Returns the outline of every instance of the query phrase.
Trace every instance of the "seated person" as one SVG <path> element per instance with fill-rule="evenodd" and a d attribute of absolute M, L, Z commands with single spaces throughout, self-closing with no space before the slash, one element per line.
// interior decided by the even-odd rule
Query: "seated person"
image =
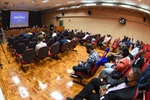
<path fill-rule="evenodd" d="M 129 51 L 127 47 L 125 46 L 123 46 L 119 52 L 115 54 L 111 54 L 111 57 L 112 55 L 115 59 L 119 59 L 127 57 L 129 55 Z"/>
<path fill-rule="evenodd" d="M 139 55 L 139 57 L 133 62 L 132 67 L 139 67 L 141 70 L 142 65 L 143 67 L 144 61 L 144 54 L 143 50 L 140 50 Z"/>
<path fill-rule="evenodd" d="M 45 34 L 44 30 L 41 30 L 43 37 Z"/>
<path fill-rule="evenodd" d="M 78 71 L 88 74 L 90 73 L 91 69 L 95 64 L 98 60 L 98 53 L 94 50 L 94 46 L 90 43 L 86 45 L 86 50 L 89 55 L 87 60 L 85 61 L 83 61 L 79 60 L 78 63 L 79 63 L 78 66 L 73 66 L 73 69 L 75 73 L 70 75 L 73 77 L 77 77 L 76 72 Z"/>
<path fill-rule="evenodd" d="M 33 34 L 33 33 L 29 31 L 28 31 L 27 35 L 28 33 L 31 37 Z"/>
<path fill-rule="evenodd" d="M 99 56 L 100 58 L 97 63 L 96 63 L 98 67 L 105 64 L 106 63 L 107 63 L 113 60 L 113 57 L 110 55 L 109 54 L 106 58 L 106 56 L 110 50 L 110 47 L 106 48 L 106 50 L 104 52 L 102 56 Z"/>
<path fill-rule="evenodd" d="M 106 46 L 109 41 L 110 41 L 111 37 L 111 35 L 110 34 L 106 35 L 102 43 L 100 43 L 99 47 L 100 45 L 100 49 L 102 49 L 102 46 Z"/>
<path fill-rule="evenodd" d="M 113 61 L 114 58 L 110 55 L 109 55 L 106 57 L 104 56 L 100 58 L 96 64 L 98 67 L 105 64 L 106 63 L 111 63 L 109 62 Z"/>
<path fill-rule="evenodd" d="M 125 43 L 127 48 L 130 48 L 131 41 L 130 43 L 130 39 L 129 37 Z"/>
<path fill-rule="evenodd" d="M 90 36 L 90 33 L 87 32 L 86 35 L 81 39 L 84 40 L 89 36 Z"/>
<path fill-rule="evenodd" d="M 29 38 L 30 36 L 26 30 L 26 33 L 24 35 L 25 38 Z"/>
<path fill-rule="evenodd" d="M 63 35 L 60 35 L 60 37 L 59 41 L 60 47 L 61 47 L 63 43 L 68 42 L 67 39 L 65 39 Z"/>
<path fill-rule="evenodd" d="M 85 98 L 87 100 L 132 100 L 134 97 L 137 87 L 137 83 L 141 75 L 142 74 L 140 69 L 138 68 L 133 68 L 126 77 L 122 80 L 117 82 L 117 83 L 105 85 L 104 84 L 100 79 L 96 78 L 92 79 L 81 91 L 79 94 L 78 94 L 73 98 L 67 97 L 66 100 L 83 100 Z M 94 93 L 91 91 L 95 90 L 95 93 Z"/>
<path fill-rule="evenodd" d="M 115 64 L 105 64 L 105 68 L 102 70 L 104 71 L 108 74 L 111 74 L 114 70 L 119 72 L 123 73 L 128 69 L 129 69 L 132 64 L 133 58 L 133 57 L 130 53 L 130 55 L 126 57 L 121 59 Z"/>
<path fill-rule="evenodd" d="M 140 45 L 136 45 L 130 53 L 134 56 L 132 57 L 136 57 L 138 53 L 141 48 Z"/>
<path fill-rule="evenodd" d="M 53 31 L 52 35 L 52 39 L 53 38 L 57 36 L 57 32 L 55 31 Z"/>
<path fill-rule="evenodd" d="M 147 69 L 147 71 L 145 71 L 145 74 L 143 74 L 139 81 L 138 86 L 140 90 L 147 90 L 150 85 L 150 64 Z"/>
<path fill-rule="evenodd" d="M 39 35 L 37 39 L 38 39 L 38 43 L 35 48 L 35 51 L 37 55 L 39 50 L 39 49 L 45 46 L 47 46 L 47 44 L 43 42 L 44 37 L 42 36 L 44 35 Z"/>
<path fill-rule="evenodd" d="M 22 30 L 21 28 L 19 35 L 19 37 L 24 37 L 24 35 L 22 31 Z"/>
<path fill-rule="evenodd" d="M 14 35 L 12 34 L 11 33 L 11 37 L 7 39 L 7 43 L 8 45 L 12 44 L 15 39 Z"/>
<path fill-rule="evenodd" d="M 138 98 L 141 98 L 142 96 L 142 91 L 148 91 L 149 88 L 150 90 L 150 65 L 148 65 L 148 67 L 146 69 L 142 74 L 141 78 L 139 80 L 138 85 L 139 89 L 139 93 Z"/>
<path fill-rule="evenodd" d="M 87 38 L 88 37 L 90 36 L 90 33 L 87 32 L 85 36 L 78 42 L 82 45 L 83 45 Z"/>

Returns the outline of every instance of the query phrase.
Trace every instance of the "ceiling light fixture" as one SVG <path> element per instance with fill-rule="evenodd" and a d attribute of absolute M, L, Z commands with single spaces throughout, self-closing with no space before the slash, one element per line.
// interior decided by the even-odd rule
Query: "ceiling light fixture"
<path fill-rule="evenodd" d="M 94 0 L 84 0 L 81 2 L 86 3 L 92 3 L 96 1 Z"/>
<path fill-rule="evenodd" d="M 63 7 L 61 8 L 57 9 L 59 10 L 64 10 L 66 8 Z"/>
<path fill-rule="evenodd" d="M 150 7 L 146 5 L 142 4 L 139 6 L 145 9 L 150 9 Z"/>
<path fill-rule="evenodd" d="M 150 14 L 150 11 L 139 8 L 138 10 L 145 12 Z"/>
<path fill-rule="evenodd" d="M 96 3 L 88 3 L 90 4 L 85 4 L 85 6 L 96 6 Z"/>
<path fill-rule="evenodd" d="M 116 2 L 116 0 L 102 0 L 105 2 Z"/>
<path fill-rule="evenodd" d="M 126 8 L 130 8 L 132 6 L 126 5 L 118 5 Z"/>
<path fill-rule="evenodd" d="M 70 1 L 66 3 L 72 4 L 77 2 L 74 1 Z"/>
<path fill-rule="evenodd" d="M 113 6 L 113 4 L 107 3 L 102 3 L 103 6 Z"/>
<path fill-rule="evenodd" d="M 62 4 L 55 4 L 55 6 L 60 6 Z"/>
<path fill-rule="evenodd" d="M 131 5 L 135 5 L 135 3 L 131 2 L 128 1 L 128 3 L 126 0 L 125 4 Z"/>
<path fill-rule="evenodd" d="M 50 1 L 48 0 L 43 0 L 42 3 L 46 3 Z"/>
<path fill-rule="evenodd" d="M 80 8 L 82 6 L 80 5 L 78 6 L 72 6 L 69 8 Z"/>

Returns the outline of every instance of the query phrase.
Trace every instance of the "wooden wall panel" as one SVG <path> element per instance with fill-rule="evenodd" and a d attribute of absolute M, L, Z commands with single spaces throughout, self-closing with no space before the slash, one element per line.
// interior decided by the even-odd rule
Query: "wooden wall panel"
<path fill-rule="evenodd" d="M 123 9 L 117 9 L 117 10 L 113 8 L 114 9 L 108 8 L 92 8 L 91 10 L 90 8 L 91 14 L 92 15 L 88 15 L 88 10 L 90 9 L 86 9 L 70 10 L 64 11 L 64 16 L 61 15 L 62 11 L 53 12 L 42 14 L 42 24 L 45 25 L 49 26 L 51 24 L 49 23 L 54 23 L 55 26 L 58 26 L 59 24 L 57 20 L 56 21 L 56 16 L 62 17 L 59 19 L 64 21 L 64 25 L 66 29 L 75 29 L 82 30 L 85 32 L 90 32 L 90 31 L 94 34 L 99 33 L 103 35 L 108 34 L 112 34 L 113 38 L 113 40 L 119 37 L 123 38 L 124 35 L 128 36 L 132 38 L 133 36 L 136 40 L 138 39 L 143 41 L 146 43 L 150 43 L 150 21 L 147 15 L 147 19 L 146 22 L 143 22 L 143 20 L 144 14 L 140 12 Z M 127 22 L 126 25 L 120 25 L 118 19 L 121 17 L 126 18 Z"/>

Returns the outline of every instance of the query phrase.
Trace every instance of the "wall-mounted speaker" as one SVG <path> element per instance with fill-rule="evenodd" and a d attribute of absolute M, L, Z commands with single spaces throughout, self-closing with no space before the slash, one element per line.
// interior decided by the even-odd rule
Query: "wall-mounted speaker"
<path fill-rule="evenodd" d="M 89 9 L 88 14 L 89 15 L 91 15 L 91 11 Z"/>
<path fill-rule="evenodd" d="M 64 16 L 64 12 L 62 12 L 62 16 Z"/>

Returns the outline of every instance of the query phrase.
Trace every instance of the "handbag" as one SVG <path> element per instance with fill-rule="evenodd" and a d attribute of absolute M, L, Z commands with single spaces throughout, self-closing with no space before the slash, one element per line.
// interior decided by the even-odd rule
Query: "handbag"
<path fill-rule="evenodd" d="M 114 70 L 110 75 L 111 77 L 115 79 L 119 79 L 123 77 L 123 74 L 121 72 Z"/>

